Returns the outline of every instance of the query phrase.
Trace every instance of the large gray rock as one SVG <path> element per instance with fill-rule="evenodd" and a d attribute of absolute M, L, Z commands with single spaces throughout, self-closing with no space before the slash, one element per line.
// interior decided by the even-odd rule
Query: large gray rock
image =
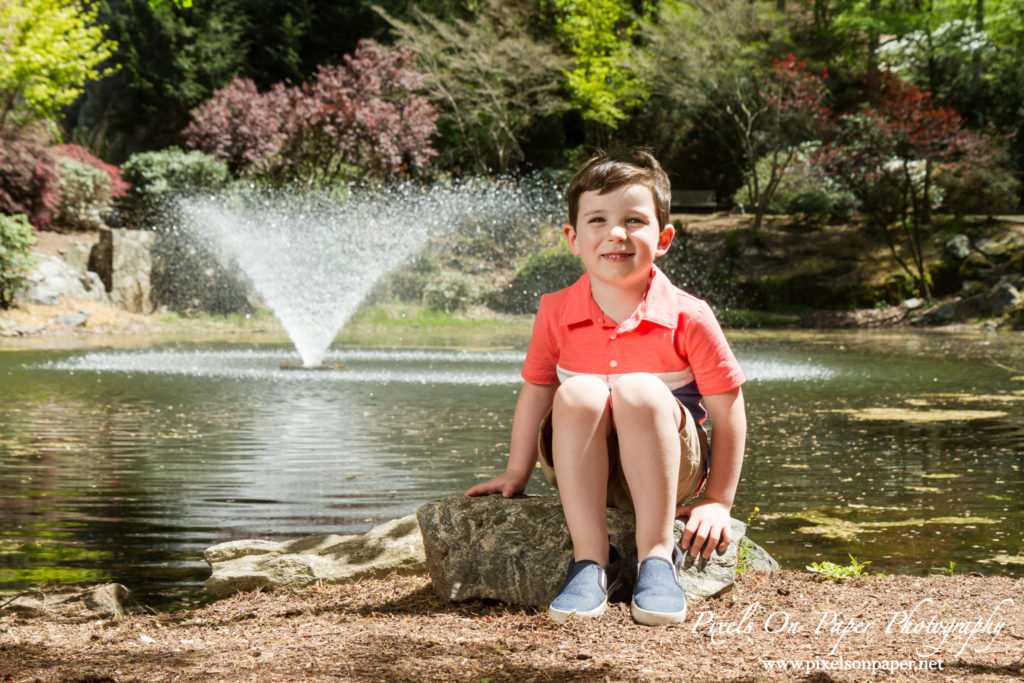
<path fill-rule="evenodd" d="M 112 304 L 126 311 L 137 313 L 150 313 L 153 309 L 151 298 L 152 253 L 156 235 L 150 231 L 117 229 L 101 230 L 99 242 L 94 246 L 89 260 L 90 268 L 98 273 L 108 293 Z"/>
<path fill-rule="evenodd" d="M 422 540 L 415 516 L 410 515 L 380 525 L 363 534 L 355 535 L 318 535 L 281 543 L 263 540 L 242 540 L 223 543 L 207 549 L 203 556 L 214 571 L 205 584 L 205 589 L 217 596 L 223 596 L 239 591 L 288 586 L 299 587 L 322 581 L 328 583 L 348 583 L 364 578 L 379 578 L 394 572 L 405 574 L 423 573 L 425 562 Z"/>
<path fill-rule="evenodd" d="M 28 278 L 29 287 L 26 297 L 28 301 L 42 305 L 59 305 L 61 295 L 102 302 L 107 300 L 106 290 L 95 272 L 84 272 L 70 265 L 59 257 L 48 255 L 40 255 Z"/>
<path fill-rule="evenodd" d="M 436 592 L 451 600 L 493 599 L 512 604 L 546 606 L 557 594 L 572 558 L 571 542 L 558 496 L 525 496 L 508 499 L 495 495 L 477 498 L 454 495 L 424 504 L 417 512 L 426 554 L 426 563 Z M 688 557 L 680 574 L 680 582 L 690 601 L 698 601 L 727 591 L 734 582 L 739 541 L 745 535 L 745 524 L 734 519 L 731 526 L 733 542 L 723 555 L 714 554 L 710 560 L 693 561 Z M 635 554 L 634 513 L 609 508 L 607 514 L 610 542 L 625 559 Z M 635 578 L 635 564 L 624 562 L 627 582 L 630 586 Z M 676 541 L 681 539 L 684 523 L 677 520 L 675 526 Z"/>

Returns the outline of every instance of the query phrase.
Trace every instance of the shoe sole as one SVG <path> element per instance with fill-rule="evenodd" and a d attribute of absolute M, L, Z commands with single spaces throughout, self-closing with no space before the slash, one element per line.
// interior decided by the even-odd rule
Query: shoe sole
<path fill-rule="evenodd" d="M 630 609 L 632 618 L 638 623 L 653 626 L 670 624 L 684 621 L 686 616 L 686 607 L 681 612 L 673 613 L 666 613 L 646 610 L 639 607 L 634 600 Z"/>
<path fill-rule="evenodd" d="M 595 618 L 601 616 L 607 609 L 608 603 L 606 599 L 602 604 L 595 608 L 587 611 L 569 610 L 561 610 L 549 605 L 548 613 L 549 617 L 557 623 L 563 623 L 573 616 L 580 618 Z"/>

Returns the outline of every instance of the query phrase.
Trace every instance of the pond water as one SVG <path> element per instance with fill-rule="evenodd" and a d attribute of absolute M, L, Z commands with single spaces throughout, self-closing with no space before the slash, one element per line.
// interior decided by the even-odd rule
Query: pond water
<path fill-rule="evenodd" d="M 312 533 L 359 533 L 382 521 L 411 513 L 426 500 L 458 492 L 503 469 L 524 339 L 514 349 L 490 352 L 448 350 L 335 348 L 326 359 L 348 365 L 338 372 L 280 370 L 295 354 L 285 345 L 176 344 L 135 349 L 42 350 L 0 349 L 0 591 L 36 584 L 121 581 L 154 605 L 192 594 L 210 572 L 200 556 L 211 544 L 247 537 L 283 539 Z M 924 573 L 955 564 L 955 570 L 1024 576 L 1024 339 L 1019 335 L 862 332 L 852 333 L 729 333 L 750 381 L 745 388 L 750 426 L 747 457 L 734 517 L 752 520 L 751 536 L 785 565 L 799 569 L 812 561 L 872 560 L 869 571 Z M 538 474 L 528 493 L 550 492 Z"/>

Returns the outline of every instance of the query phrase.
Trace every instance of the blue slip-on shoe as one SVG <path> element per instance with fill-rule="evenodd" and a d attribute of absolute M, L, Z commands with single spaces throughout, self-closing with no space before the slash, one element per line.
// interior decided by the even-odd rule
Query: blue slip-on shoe
<path fill-rule="evenodd" d="M 570 568 L 566 579 L 556 598 L 550 604 L 548 612 L 551 619 L 558 623 L 562 623 L 572 616 L 583 618 L 591 618 L 598 617 L 606 611 L 609 592 L 613 591 L 618 584 L 619 574 L 619 564 L 617 554 L 613 548 L 610 553 L 610 564 L 606 567 L 601 567 L 598 563 L 591 560 L 585 560 L 573 563 Z"/>
<path fill-rule="evenodd" d="M 687 606 L 685 595 L 678 581 L 678 572 L 684 558 L 682 550 L 677 546 L 673 550 L 673 563 L 661 557 L 648 557 L 641 562 L 638 568 L 631 606 L 631 615 L 636 622 L 647 625 L 660 625 L 681 622 L 685 619 Z"/>

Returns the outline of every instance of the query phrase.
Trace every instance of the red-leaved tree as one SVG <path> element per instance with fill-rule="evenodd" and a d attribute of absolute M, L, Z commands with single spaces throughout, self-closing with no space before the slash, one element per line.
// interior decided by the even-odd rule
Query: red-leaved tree
<path fill-rule="evenodd" d="M 63 144 L 50 147 L 55 158 L 68 158 L 94 167 L 104 172 L 110 180 L 110 198 L 120 198 L 126 196 L 131 185 L 123 180 L 119 167 L 107 163 L 94 156 L 87 148 L 74 144 Z"/>
<path fill-rule="evenodd" d="M 385 177 L 421 173 L 437 153 L 429 141 L 436 129 L 436 112 L 425 96 L 416 93 L 422 86 L 422 75 L 413 69 L 414 52 L 406 48 L 387 48 L 369 40 L 361 41 L 352 55 L 345 55 L 342 64 L 320 66 L 311 82 L 295 86 L 279 82 L 267 93 L 258 93 L 253 82 L 237 79 L 193 112 L 193 122 L 183 133 L 184 143 L 225 160 L 237 175 L 262 175 L 280 183 L 297 179 L 328 183 L 341 179 L 367 176 Z"/>
<path fill-rule="evenodd" d="M 984 143 L 975 132 L 966 130 L 959 115 L 950 108 L 940 106 L 929 93 L 902 81 L 891 73 L 882 73 L 878 76 L 877 102 L 866 104 L 857 112 L 841 118 L 836 139 L 822 150 L 819 161 L 825 164 L 831 174 L 850 188 L 861 202 L 862 209 L 882 231 L 892 254 L 903 270 L 915 280 L 921 297 L 930 298 L 931 290 L 924 246 L 932 211 L 939 202 L 932 176 L 937 163 L 953 164 L 961 160 L 964 150 L 977 148 Z"/>
<path fill-rule="evenodd" d="M 806 61 L 799 61 L 790 53 L 783 59 L 775 59 L 771 73 L 761 81 L 755 81 L 745 94 L 741 84 L 737 85 L 735 93 L 722 92 L 723 98 L 716 108 L 723 130 L 729 130 L 739 144 L 728 146 L 737 150 L 737 161 L 745 171 L 746 192 L 755 218 L 752 229 L 760 229 L 765 214 L 783 175 L 794 160 L 801 142 L 821 138 L 830 120 L 830 106 L 827 102 L 826 71 L 822 70 L 820 76 L 808 68 Z M 758 172 L 758 162 L 767 159 L 767 176 L 761 177 Z"/>

